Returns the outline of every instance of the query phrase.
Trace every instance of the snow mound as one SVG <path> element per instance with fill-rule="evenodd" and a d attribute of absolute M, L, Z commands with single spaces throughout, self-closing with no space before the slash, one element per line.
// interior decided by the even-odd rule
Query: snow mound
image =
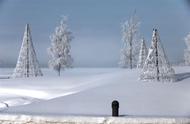
<path fill-rule="evenodd" d="M 140 69 L 108 69 L 102 70 L 96 69 L 91 72 L 90 73 L 90 69 L 76 69 L 68 72 L 66 71 L 64 75 L 59 78 L 55 77 L 42 77 L 34 79 L 35 78 L 30 78 L 26 81 L 16 80 L 15 85 L 12 80 L 3 80 L 0 83 L 1 87 L 6 87 L 18 89 L 25 88 L 25 89 L 36 90 L 42 91 L 47 93 L 47 96 L 42 98 L 38 101 L 30 104 L 19 106 L 11 107 L 2 113 L 15 114 L 48 115 L 74 115 L 111 116 L 111 102 L 114 100 L 118 100 L 120 103 L 120 116 L 147 117 L 190 117 L 190 82 L 190 75 L 189 73 L 190 67 L 175 67 L 176 73 L 176 77 L 178 78 L 178 82 L 169 82 L 165 83 L 155 82 L 145 82 L 138 80 L 140 73 Z M 18 86 L 20 83 L 25 85 Z"/>

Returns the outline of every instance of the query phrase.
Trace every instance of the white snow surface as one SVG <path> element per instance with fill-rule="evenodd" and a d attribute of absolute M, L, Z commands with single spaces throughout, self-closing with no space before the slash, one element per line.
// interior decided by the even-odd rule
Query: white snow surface
<path fill-rule="evenodd" d="M 0 123 L 3 124 L 188 124 L 190 123 L 190 119 L 186 118 L 165 118 L 161 117 L 157 118 L 149 118 L 131 117 L 96 117 L 72 116 L 59 116 L 54 117 L 50 116 L 37 116 L 19 115 L 0 115 Z"/>
<path fill-rule="evenodd" d="M 107 68 L 75 68 L 63 71 L 61 77 L 56 76 L 56 73 L 48 69 L 43 69 L 44 77 L 11 79 L 0 79 L 0 106 L 1 114 L 18 114 L 41 115 L 76 115 L 99 116 L 111 116 L 111 102 L 117 99 L 120 103 L 120 115 L 124 116 L 137 117 L 190 117 L 190 67 L 186 66 L 187 67 L 175 67 L 176 74 L 178 81 L 176 82 L 145 82 L 138 79 L 141 70 L 137 69 L 129 70 L 131 69 Z M 0 75 L 4 75 L 2 70 L 0 71 Z"/>

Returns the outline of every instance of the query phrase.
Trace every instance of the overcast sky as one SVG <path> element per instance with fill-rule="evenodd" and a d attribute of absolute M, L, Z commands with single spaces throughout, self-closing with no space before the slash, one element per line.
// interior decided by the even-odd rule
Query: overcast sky
<path fill-rule="evenodd" d="M 74 59 L 74 66 L 81 67 L 116 67 L 119 60 L 119 54 L 121 46 L 121 23 L 128 19 L 135 9 L 141 22 L 140 29 L 140 33 L 146 40 L 149 47 L 153 28 L 158 28 L 162 43 L 171 62 L 177 62 L 183 60 L 183 51 L 185 47 L 184 38 L 190 31 L 190 11 L 185 0 L 0 0 L 0 59 L 3 63 L 0 66 L 15 66 L 21 45 L 25 24 L 27 23 L 31 24 L 32 36 L 38 59 L 41 65 L 47 65 L 48 58 L 47 49 L 50 44 L 49 35 L 54 32 L 55 27 L 59 24 L 62 15 L 68 16 L 70 28 L 75 38 L 72 42 L 72 55 Z"/>

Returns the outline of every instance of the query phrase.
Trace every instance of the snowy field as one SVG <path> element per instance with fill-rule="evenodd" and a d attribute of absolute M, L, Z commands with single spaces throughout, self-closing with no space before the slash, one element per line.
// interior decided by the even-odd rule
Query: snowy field
<path fill-rule="evenodd" d="M 1 77 L 0 82 L 0 99 L 1 103 L 0 106 L 1 114 L 14 114 L 37 115 L 62 115 L 102 116 L 106 117 L 111 115 L 111 102 L 116 99 L 120 102 L 120 113 L 122 116 L 137 117 L 190 117 L 190 67 L 175 67 L 176 72 L 177 82 L 167 82 L 163 83 L 159 82 L 143 82 L 138 80 L 140 70 L 136 69 L 132 70 L 115 68 L 75 68 L 63 71 L 61 77 L 57 77 L 54 71 L 47 69 L 42 69 L 44 77 L 21 79 L 7 79 L 3 78 L 11 74 L 13 69 L 1 69 L 0 72 Z"/>

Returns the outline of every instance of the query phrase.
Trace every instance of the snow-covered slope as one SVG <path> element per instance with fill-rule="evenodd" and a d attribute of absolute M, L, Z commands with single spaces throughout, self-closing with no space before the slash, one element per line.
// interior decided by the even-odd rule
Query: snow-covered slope
<path fill-rule="evenodd" d="M 42 69 L 45 73 L 45 77 L 31 78 L 24 78 L 10 79 L 6 79 L 7 75 L 4 75 L 3 71 L 6 69 L 3 69 L 2 70 L 0 74 L 2 78 L 0 81 L 0 109 L 2 110 L 7 109 L 7 107 L 22 105 L 31 103 L 32 102 L 42 100 L 46 100 L 62 96 L 64 96 L 82 91 L 91 87 L 95 87 L 99 85 L 103 85 L 103 83 L 96 83 L 97 81 L 103 79 L 101 78 L 106 78 L 106 74 L 110 78 L 109 74 L 113 71 L 117 71 L 120 69 L 82 69 L 78 68 L 76 69 L 72 69 L 64 71 L 61 77 L 56 76 L 56 73 L 51 70 L 47 69 Z M 11 69 L 7 69 L 10 72 L 6 71 L 5 72 L 9 74 L 10 74 Z"/>
<path fill-rule="evenodd" d="M 22 79 L 18 79 L 14 85 L 14 81 L 8 80 L 4 80 L 0 82 L 1 88 L 9 87 L 16 89 L 26 88 L 27 90 L 31 89 L 33 91 L 43 92 L 47 95 L 40 97 L 37 95 L 41 93 L 36 93 L 36 97 L 32 92 L 30 97 L 37 99 L 38 99 L 30 104 L 21 106 L 11 107 L 5 111 L 3 111 L 4 113 L 19 114 L 52 115 L 89 115 L 98 116 L 102 115 L 104 116 L 111 115 L 111 102 L 116 99 L 120 102 L 120 115 L 139 116 L 190 116 L 190 71 L 189 73 L 190 67 L 176 67 L 176 75 L 178 79 L 178 82 L 172 83 L 164 82 L 166 83 L 156 82 L 143 82 L 138 80 L 140 70 L 116 69 L 76 69 L 68 70 L 64 72 L 62 77 L 60 78 L 53 76 L 52 77 L 46 76 L 41 78 L 33 79 L 28 79 L 22 82 Z M 49 73 L 47 71 L 47 76 Z M 29 97 L 27 94 L 26 97 Z"/>

